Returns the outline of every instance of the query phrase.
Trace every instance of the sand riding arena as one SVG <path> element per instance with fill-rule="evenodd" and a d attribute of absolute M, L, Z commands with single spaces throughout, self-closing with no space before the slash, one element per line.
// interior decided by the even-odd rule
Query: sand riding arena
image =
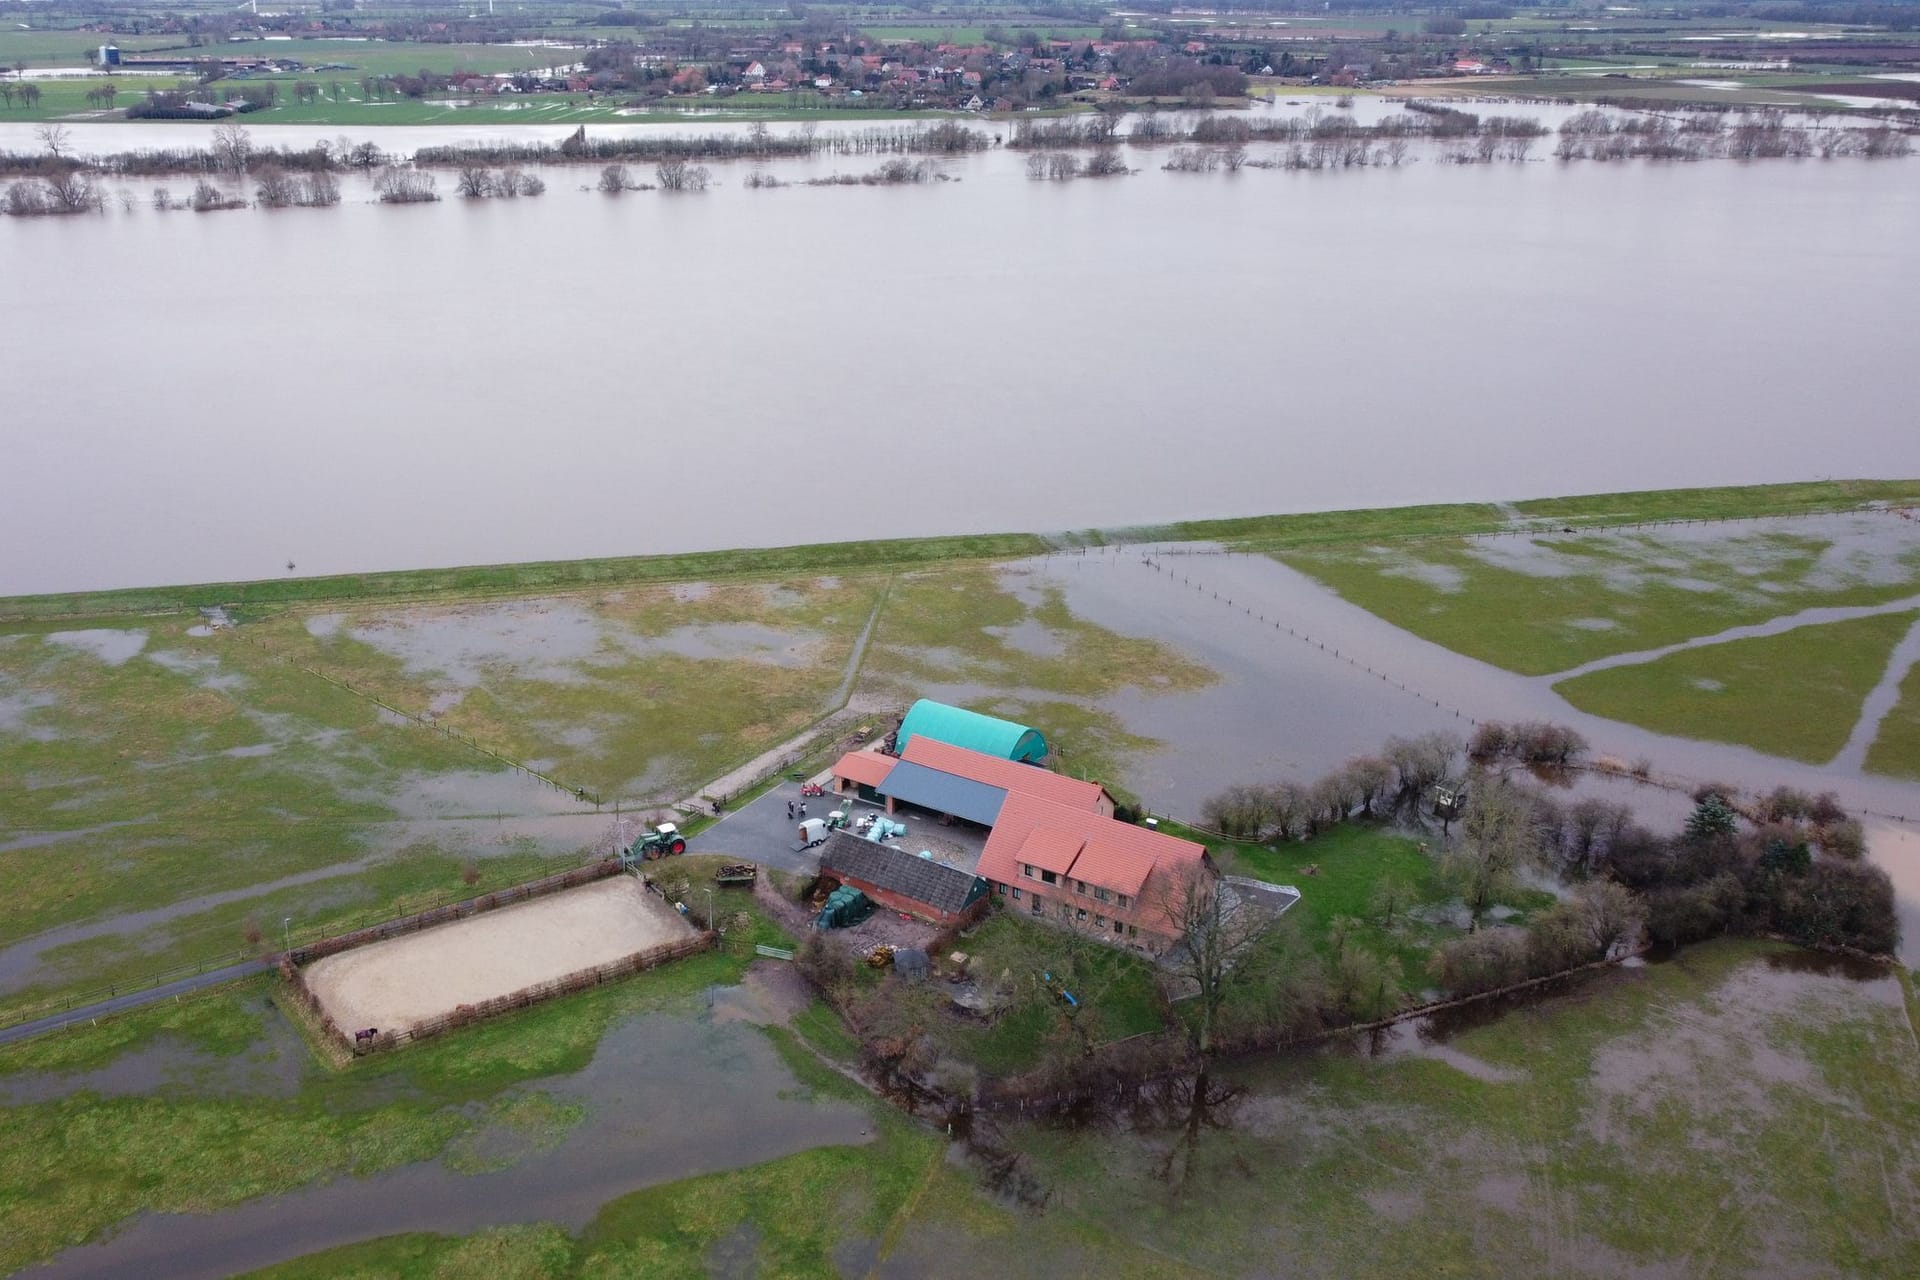
<path fill-rule="evenodd" d="M 446 920 L 418 918 L 320 944 L 292 952 L 281 970 L 329 1032 L 357 1051 L 385 1048 L 574 990 L 613 980 L 704 948 L 710 940 L 638 877 L 593 868 L 441 910 Z"/>

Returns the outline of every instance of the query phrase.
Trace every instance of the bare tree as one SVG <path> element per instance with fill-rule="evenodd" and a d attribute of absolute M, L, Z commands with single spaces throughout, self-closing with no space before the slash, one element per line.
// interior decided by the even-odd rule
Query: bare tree
<path fill-rule="evenodd" d="M 1271 912 L 1221 879 L 1210 864 L 1201 861 L 1170 877 L 1159 888 L 1158 909 L 1180 940 L 1162 962 L 1196 990 L 1189 1028 L 1195 1049 L 1203 1055 L 1210 1054 L 1221 1008 L 1227 1000 L 1236 975 L 1272 922 Z"/>
<path fill-rule="evenodd" d="M 277 165 L 267 165 L 258 173 L 255 195 L 257 201 L 263 206 L 270 208 L 283 208 L 293 204 L 301 193 L 299 185 Z"/>
<path fill-rule="evenodd" d="M 36 138 L 54 159 L 62 158 L 70 144 L 71 134 L 65 126 L 56 123 L 37 126 L 34 132 Z"/>
<path fill-rule="evenodd" d="M 215 127 L 212 133 L 212 151 L 219 166 L 236 174 L 246 172 L 253 151 L 251 136 L 246 128 L 236 123 L 228 122 Z"/>
<path fill-rule="evenodd" d="M 492 174 L 485 166 L 469 164 L 458 169 L 457 189 L 460 195 L 467 198 L 485 198 L 495 193 L 496 185 Z"/>

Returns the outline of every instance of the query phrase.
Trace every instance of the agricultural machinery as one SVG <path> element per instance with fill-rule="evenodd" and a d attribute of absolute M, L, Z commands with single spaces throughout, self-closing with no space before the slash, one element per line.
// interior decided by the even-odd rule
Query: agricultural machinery
<path fill-rule="evenodd" d="M 628 861 L 653 860 L 685 853 L 687 846 L 686 840 L 672 823 L 661 823 L 653 830 L 648 832 L 627 851 L 626 857 Z"/>

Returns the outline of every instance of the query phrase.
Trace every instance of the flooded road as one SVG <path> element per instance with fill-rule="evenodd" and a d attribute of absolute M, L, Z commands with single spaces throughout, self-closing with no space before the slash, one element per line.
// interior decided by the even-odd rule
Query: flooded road
<path fill-rule="evenodd" d="M 468 1159 L 507 1166 L 490 1172 L 460 1173 L 441 1163 L 408 1166 L 363 1178 L 349 1177 L 207 1215 L 148 1214 L 131 1221 L 101 1243 L 76 1248 L 21 1274 L 43 1280 L 65 1277 L 221 1277 L 324 1249 L 403 1232 L 465 1233 L 510 1223 L 544 1221 L 577 1231 L 610 1200 L 643 1187 L 757 1163 L 824 1145 L 863 1143 L 870 1121 L 858 1106 L 796 1097 L 799 1085 L 762 1035 L 737 1022 L 650 1014 L 617 1026 L 604 1037 L 590 1066 L 574 1075 L 533 1082 L 529 1087 L 586 1107 L 585 1118 L 552 1145 L 528 1144 L 521 1136 L 483 1131 Z"/>
<path fill-rule="evenodd" d="M 1419 163 L 1335 172 L 1163 173 L 1164 151 L 1128 148 L 1133 177 L 1043 184 L 1024 177 L 1024 156 L 1001 149 L 939 163 L 957 181 L 919 186 L 747 189 L 745 165 L 715 165 L 718 187 L 701 195 L 596 194 L 590 170 L 552 169 L 542 198 L 380 207 L 357 178 L 338 209 L 158 214 L 136 183 L 134 208 L 73 220 L 0 218 L 0 264 L 35 318 L 8 339 L 14 387 L 0 544 L 36 552 L 0 558 L 0 594 L 311 573 L 993 530 L 1132 525 L 1184 517 L 1920 471 L 1906 400 L 1904 302 L 1919 288 L 1920 160 L 1606 165 Z M 873 169 L 876 158 L 824 156 L 763 166 L 784 181 Z M 703 519 L 647 519 L 644 501 L 665 479 Z M 125 147 L 201 135 L 184 127 L 113 136 Z M 508 130 L 405 130 L 411 146 Z"/>

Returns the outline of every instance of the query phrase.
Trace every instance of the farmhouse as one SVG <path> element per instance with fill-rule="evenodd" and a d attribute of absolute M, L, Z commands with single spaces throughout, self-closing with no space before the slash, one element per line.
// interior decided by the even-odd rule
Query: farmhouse
<path fill-rule="evenodd" d="M 1200 844 L 1029 795 L 1009 795 L 980 858 L 979 873 L 1010 910 L 1086 932 L 1109 942 L 1158 955 L 1180 941 L 1179 908 L 1198 879 L 1215 874 L 1209 856 Z"/>
<path fill-rule="evenodd" d="M 1083 931 L 1110 943 L 1158 954 L 1179 941 L 1179 905 L 1198 877 L 1214 875 L 1203 845 L 1115 819 L 1115 798 L 1100 784 L 1066 777 L 1022 760 L 1032 749 L 1025 727 L 923 701 L 911 711 L 894 737 L 898 755 L 872 749 L 846 753 L 832 768 L 836 794 L 884 805 L 890 814 L 906 806 L 989 830 L 977 874 L 1011 911 Z M 866 843 L 838 834 L 834 840 L 855 847 Z M 899 908 L 934 919 L 923 909 Z"/>
<path fill-rule="evenodd" d="M 987 883 L 979 877 L 913 854 L 895 846 L 872 842 L 841 831 L 835 832 L 822 850 L 820 874 L 859 889 L 881 906 L 943 926 L 968 922 L 983 913 L 988 903 Z"/>

